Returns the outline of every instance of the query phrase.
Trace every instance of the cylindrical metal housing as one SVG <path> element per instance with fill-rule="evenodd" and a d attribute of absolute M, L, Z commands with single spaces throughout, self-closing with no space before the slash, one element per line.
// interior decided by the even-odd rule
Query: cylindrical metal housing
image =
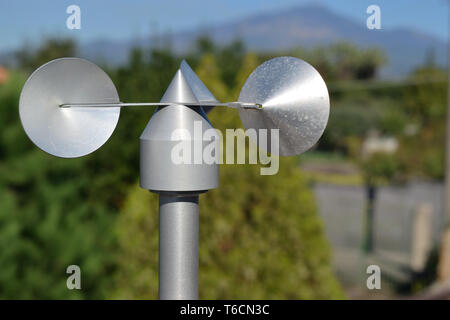
<path fill-rule="evenodd" d="M 204 158 L 204 150 L 210 150 L 214 149 L 217 154 L 219 150 L 219 137 L 207 119 L 205 114 L 201 108 L 181 105 L 171 105 L 158 109 L 152 117 L 140 138 L 140 184 L 142 188 L 158 192 L 162 191 L 171 192 L 196 191 L 204 191 L 218 187 L 219 179 L 219 165 L 218 161 L 212 163 Z"/>
<path fill-rule="evenodd" d="M 171 300 L 198 299 L 198 233 L 199 224 L 198 201 L 198 195 L 189 195 L 161 193 L 159 195 L 159 298 L 163 300 Z"/>

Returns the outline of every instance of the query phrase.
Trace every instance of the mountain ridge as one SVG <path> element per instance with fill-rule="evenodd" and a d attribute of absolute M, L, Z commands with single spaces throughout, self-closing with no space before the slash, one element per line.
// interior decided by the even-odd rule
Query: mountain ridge
<path fill-rule="evenodd" d="M 381 76 L 390 77 L 404 76 L 417 66 L 424 62 L 429 51 L 434 50 L 436 62 L 442 65 L 446 64 L 446 46 L 445 42 L 424 32 L 402 27 L 391 29 L 368 30 L 364 22 L 359 22 L 338 14 L 325 7 L 313 4 L 294 7 L 273 12 L 256 13 L 245 18 L 240 18 L 218 24 L 171 34 L 171 46 L 177 53 L 182 54 L 189 50 L 200 35 L 209 35 L 214 42 L 220 45 L 224 45 L 237 38 L 242 39 L 248 49 L 260 51 L 284 51 L 298 47 L 309 48 L 320 45 L 328 45 L 336 42 L 345 41 L 350 42 L 362 47 L 377 47 L 382 49 L 388 58 L 388 63 L 381 71 Z M 122 52 L 120 61 L 124 61 L 126 53 L 131 46 L 130 43 L 119 44 L 117 42 L 111 46 Z M 93 50 L 95 43 L 84 48 L 86 53 L 105 54 L 106 50 L 99 49 Z M 144 47 L 148 46 L 148 37 L 133 41 Z M 165 33 L 160 38 L 169 38 L 169 34 Z"/>
<path fill-rule="evenodd" d="M 202 35 L 208 35 L 217 45 L 224 45 L 237 38 L 241 39 L 248 49 L 258 51 L 282 52 L 299 47 L 310 48 L 317 46 L 323 46 L 342 41 L 350 42 L 364 48 L 375 47 L 382 49 L 388 58 L 388 63 L 381 71 L 381 77 L 403 77 L 416 67 L 424 62 L 431 49 L 434 53 L 436 62 L 440 65 L 445 65 L 447 60 L 447 47 L 446 42 L 424 32 L 402 27 L 390 29 L 383 29 L 383 20 L 381 21 L 382 29 L 378 30 L 369 30 L 366 26 L 365 21 L 357 21 L 336 13 L 328 8 L 315 4 L 310 4 L 269 12 L 256 13 L 247 17 L 239 18 L 229 21 L 178 32 L 161 34 L 157 38 L 166 40 L 174 51 L 181 55 L 192 49 L 196 39 Z M 150 43 L 151 35 L 136 39 L 124 40 L 101 39 L 79 44 L 80 56 L 90 59 L 110 64 L 121 64 L 126 62 L 130 49 L 136 46 L 146 48 L 158 45 Z M 366 17 L 363 12 L 361 17 Z M 155 41 L 159 43 L 164 41 Z"/>

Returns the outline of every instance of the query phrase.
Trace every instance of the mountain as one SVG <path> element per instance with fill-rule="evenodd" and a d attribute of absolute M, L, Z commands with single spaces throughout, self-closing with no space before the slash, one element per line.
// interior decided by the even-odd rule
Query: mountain
<path fill-rule="evenodd" d="M 423 63 L 428 52 L 433 51 L 437 63 L 445 65 L 447 53 L 446 42 L 424 33 L 404 28 L 373 30 L 367 29 L 365 20 L 357 21 L 347 18 L 319 5 L 305 5 L 276 12 L 268 12 L 254 15 L 225 23 L 169 34 L 160 35 L 159 38 L 169 40 L 172 48 L 181 54 L 189 50 L 200 35 L 208 34 L 218 45 L 223 45 L 237 38 L 242 39 L 249 49 L 264 51 L 280 51 L 297 47 L 310 48 L 319 45 L 325 45 L 341 41 L 350 41 L 362 47 L 380 47 L 386 54 L 389 61 L 382 71 L 382 75 L 386 77 L 394 77 L 404 75 L 411 71 L 414 67 Z M 119 64 L 126 61 L 130 48 L 137 46 L 148 47 L 156 44 L 149 36 L 138 39 L 123 41 L 114 41 L 104 39 L 81 44 L 81 56 L 95 60 L 100 60 L 112 64 Z"/>
<path fill-rule="evenodd" d="M 242 39 L 249 49 L 264 51 L 283 50 L 298 47 L 310 48 L 319 45 L 325 45 L 341 41 L 349 41 L 363 47 L 379 47 L 385 52 L 389 60 L 387 65 L 382 72 L 384 76 L 393 76 L 404 75 L 416 66 L 424 62 L 427 54 L 432 50 L 437 63 L 445 65 L 447 58 L 447 46 L 445 42 L 430 35 L 405 28 L 370 30 L 366 27 L 366 21 L 358 22 L 337 14 L 327 8 L 316 5 L 307 5 L 277 12 L 254 15 L 240 20 L 208 28 L 207 34 L 219 44 L 225 44 L 236 38 Z M 183 52 L 203 31 L 188 31 L 173 35 L 172 42 L 175 49 Z"/>

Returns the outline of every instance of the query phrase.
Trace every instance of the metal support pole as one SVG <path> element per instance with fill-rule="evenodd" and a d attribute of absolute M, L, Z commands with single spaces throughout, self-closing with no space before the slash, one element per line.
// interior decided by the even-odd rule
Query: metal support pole
<path fill-rule="evenodd" d="M 171 299 L 174 300 L 193 300 L 198 299 L 198 238 L 199 224 L 198 201 L 198 195 L 191 195 L 160 193 L 159 198 L 159 298 L 163 300 Z"/>

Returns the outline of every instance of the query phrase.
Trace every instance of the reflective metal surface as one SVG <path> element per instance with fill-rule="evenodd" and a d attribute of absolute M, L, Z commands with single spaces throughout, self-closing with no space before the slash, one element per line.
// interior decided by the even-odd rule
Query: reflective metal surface
<path fill-rule="evenodd" d="M 160 193 L 159 196 L 159 300 L 193 300 L 198 299 L 198 260 L 199 248 L 198 244 L 199 232 L 199 209 L 198 205 L 199 195 L 186 196 L 174 194 Z"/>
<path fill-rule="evenodd" d="M 74 58 L 63 58 L 51 61 L 37 69 L 29 78 L 23 88 L 20 99 L 19 108 L 20 118 L 26 133 L 35 144 L 44 151 L 55 156 L 68 158 L 79 157 L 93 152 L 105 143 L 114 131 L 120 115 L 120 107 L 108 108 L 59 108 L 62 103 L 119 103 L 120 101 L 115 87 L 111 80 L 105 72 L 92 63 L 82 59 Z"/>
<path fill-rule="evenodd" d="M 170 104 L 175 103 L 199 103 L 191 87 L 187 81 L 184 74 L 178 69 L 160 101 L 162 103 L 166 103 Z"/>
<path fill-rule="evenodd" d="M 195 95 L 197 100 L 201 103 L 218 103 L 218 101 L 208 89 L 204 83 L 200 79 L 197 75 L 187 63 L 184 59 L 180 65 L 180 69 L 183 74 L 185 78 Z M 202 105 L 205 112 L 208 113 L 214 108 L 214 105 L 208 104 Z"/>
<path fill-rule="evenodd" d="M 123 102 L 118 103 L 86 103 L 80 104 L 68 103 L 64 103 L 59 106 L 62 108 L 78 108 L 83 107 L 96 108 L 127 107 L 138 107 L 159 106 L 157 107 L 168 106 L 174 103 L 167 102 L 143 102 L 135 103 Z M 233 102 L 216 103 L 206 102 L 198 102 L 192 103 L 186 102 L 181 104 L 191 107 L 201 107 L 205 106 L 210 107 L 219 106 L 233 108 L 250 108 L 257 109 L 262 108 L 262 105 L 253 103 Z"/>
<path fill-rule="evenodd" d="M 174 162 L 173 153 L 181 141 L 193 150 L 202 150 L 213 143 L 215 144 L 215 150 L 219 150 L 219 137 L 212 127 L 202 107 L 187 107 L 186 103 L 198 103 L 192 89 L 179 68 L 160 101 L 171 105 L 157 108 L 140 137 L 140 184 L 142 188 L 157 192 L 181 192 L 192 191 L 199 192 L 219 187 L 219 164 L 196 160 L 195 159 L 194 151 L 192 152 L 188 163 L 180 163 Z M 178 131 L 184 131 L 182 139 L 173 134 Z M 207 135 L 208 131 L 215 135 Z M 200 158 L 204 155 L 200 151 Z"/>
<path fill-rule="evenodd" d="M 180 64 L 180 69 L 193 92 L 196 98 L 200 102 L 219 102 L 208 89 L 204 83 L 200 79 L 197 75 L 187 63 L 184 59 Z"/>
<path fill-rule="evenodd" d="M 326 84 L 318 72 L 310 65 L 304 61 L 293 57 L 280 57 L 269 60 L 258 67 L 249 77 L 243 87 L 238 100 L 242 102 L 262 103 L 262 109 L 239 109 L 239 114 L 245 128 L 264 129 L 269 129 L 268 136 L 270 136 L 270 129 L 279 129 L 279 155 L 288 156 L 299 154 L 309 149 L 316 143 L 323 133 L 328 120 L 330 103 Z M 276 150 L 270 150 L 270 142 L 265 149 L 270 152 L 276 152 Z M 261 148 L 261 142 L 258 143 Z"/>

